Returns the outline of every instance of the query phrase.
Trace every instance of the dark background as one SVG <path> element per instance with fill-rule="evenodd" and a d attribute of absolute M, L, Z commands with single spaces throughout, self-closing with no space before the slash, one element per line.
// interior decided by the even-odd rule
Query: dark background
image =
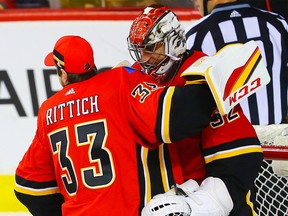
<path fill-rule="evenodd" d="M 269 0 L 270 7 L 272 12 L 275 12 L 283 16 L 287 21 L 288 19 L 288 0 Z M 267 7 L 266 0 L 251 0 L 250 3 L 252 5 L 255 7 L 256 7 L 267 10 Z"/>

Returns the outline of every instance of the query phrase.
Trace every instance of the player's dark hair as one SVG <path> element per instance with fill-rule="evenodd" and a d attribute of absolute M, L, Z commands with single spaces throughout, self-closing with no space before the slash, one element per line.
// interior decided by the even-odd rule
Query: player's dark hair
<path fill-rule="evenodd" d="M 97 74 L 98 74 L 98 70 L 97 70 L 96 66 L 89 71 L 85 73 L 79 74 L 70 73 L 66 71 L 68 78 L 68 80 L 69 84 L 82 81 L 86 80 L 92 77 Z M 57 72 L 58 76 L 61 76 L 62 72 L 60 67 L 57 66 Z"/>
<path fill-rule="evenodd" d="M 70 84 L 73 83 L 83 81 L 88 79 L 92 77 L 97 74 L 97 68 L 95 67 L 93 68 L 89 71 L 85 73 L 79 74 L 75 74 L 67 72 L 68 78 Z"/>

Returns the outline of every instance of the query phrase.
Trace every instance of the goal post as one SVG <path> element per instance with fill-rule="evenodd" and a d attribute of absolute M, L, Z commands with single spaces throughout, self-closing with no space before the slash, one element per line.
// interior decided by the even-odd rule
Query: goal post
<path fill-rule="evenodd" d="M 283 216 L 288 215 L 288 124 L 271 124 L 273 125 L 254 126 L 258 137 L 261 143 L 264 155 L 264 159 L 262 164 L 261 169 L 254 183 L 255 187 L 256 197 L 256 202 L 255 204 L 258 211 L 258 216 Z"/>
<path fill-rule="evenodd" d="M 262 145 L 262 147 L 264 155 L 264 159 L 267 160 L 283 160 L 288 162 L 288 144 L 287 142 L 287 146 L 272 146 L 274 145 L 268 146 Z"/>

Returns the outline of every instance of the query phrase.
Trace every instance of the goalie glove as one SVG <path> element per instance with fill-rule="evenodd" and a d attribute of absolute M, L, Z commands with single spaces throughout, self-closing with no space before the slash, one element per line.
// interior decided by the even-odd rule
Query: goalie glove
<path fill-rule="evenodd" d="M 191 212 L 190 206 L 188 204 L 185 200 L 185 196 L 188 196 L 188 194 L 192 194 L 199 186 L 197 182 L 191 179 L 182 184 L 174 186 L 174 187 L 165 193 L 154 196 L 152 200 L 144 207 L 142 211 L 141 216 L 155 216 L 174 215 L 173 213 L 175 213 L 175 215 L 183 216 L 189 216 Z"/>
<path fill-rule="evenodd" d="M 183 187 L 182 185 L 178 186 L 181 189 L 186 193 L 183 195 L 173 195 L 170 190 L 168 194 L 163 194 L 155 196 L 142 210 L 142 216 L 170 216 L 175 215 L 188 216 L 225 216 L 229 214 L 233 207 L 233 203 L 228 191 L 223 181 L 219 178 L 207 177 L 203 182 L 200 187 L 195 190 L 195 188 Z"/>
<path fill-rule="evenodd" d="M 270 77 L 265 64 L 260 53 L 260 51 L 255 41 L 250 41 L 244 44 L 231 44 L 227 45 L 220 50 L 213 56 L 206 56 L 201 58 L 195 62 L 186 70 L 180 76 L 202 75 L 205 78 L 210 88 L 220 113 L 222 115 L 228 114 L 230 110 L 240 102 L 240 101 L 254 93 L 261 87 L 267 85 L 270 81 Z"/>
<path fill-rule="evenodd" d="M 239 43 L 235 43 L 235 44 L 226 45 L 225 47 L 218 51 L 215 55 L 211 56 L 204 56 L 200 58 L 196 61 L 180 75 L 188 79 L 190 78 L 188 77 L 201 76 L 202 76 L 203 79 L 205 79 L 207 73 L 215 66 L 216 66 L 219 61 L 227 56 L 231 55 L 232 52 L 242 46 L 243 45 Z M 221 72 L 224 73 L 224 72 L 225 71 Z"/>
<path fill-rule="evenodd" d="M 186 201 L 189 205 L 191 209 L 191 216 L 228 216 L 230 212 L 233 208 L 233 202 L 227 189 L 225 183 L 219 178 L 209 177 L 204 180 L 200 186 L 193 194 L 186 197 Z"/>
<path fill-rule="evenodd" d="M 193 193 L 198 187 L 199 189 L 199 184 L 194 180 L 192 179 L 190 179 L 188 180 L 182 184 L 181 185 L 177 184 L 172 186 L 170 190 L 163 194 L 159 194 L 153 197 L 154 198 L 159 197 L 157 196 L 170 195 L 179 195 L 188 194 L 186 195 Z"/>

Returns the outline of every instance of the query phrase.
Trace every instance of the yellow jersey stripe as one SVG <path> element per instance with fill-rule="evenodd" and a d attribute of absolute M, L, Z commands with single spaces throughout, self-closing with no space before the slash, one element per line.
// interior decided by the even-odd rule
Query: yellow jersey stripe
<path fill-rule="evenodd" d="M 165 164 L 164 151 L 164 147 L 163 145 L 165 144 L 161 144 L 161 146 L 159 146 L 159 154 L 160 166 L 162 182 L 163 184 L 164 190 L 166 193 L 169 189 L 169 186 L 167 174 L 166 169 L 167 171 Z"/>
<path fill-rule="evenodd" d="M 150 201 L 152 197 L 151 196 L 151 185 L 150 180 L 151 182 L 149 170 L 147 162 L 148 154 L 149 149 L 143 147 L 141 151 L 142 151 L 141 154 L 143 166 L 145 178 L 145 198 L 144 200 L 146 205 L 149 201 Z"/>
<path fill-rule="evenodd" d="M 263 152 L 261 146 L 252 145 L 252 146 L 241 147 L 232 149 L 233 150 L 221 151 L 214 154 L 203 157 L 205 158 L 206 165 L 207 164 L 213 161 L 226 158 L 232 157 L 236 156 L 250 153 L 254 153 L 258 152 L 261 153 Z"/>
<path fill-rule="evenodd" d="M 162 128 L 161 130 L 162 134 L 162 138 L 165 144 L 166 143 L 171 143 L 169 127 L 170 117 L 170 113 L 172 97 L 174 93 L 175 89 L 175 87 L 169 87 L 167 90 L 165 97 L 163 101 L 162 119 Z"/>
<path fill-rule="evenodd" d="M 250 199 L 251 193 L 249 190 L 246 196 L 246 203 L 250 206 L 252 213 L 253 216 L 257 216 L 256 212 L 254 210 L 253 206 L 254 206 Z"/>
<path fill-rule="evenodd" d="M 15 190 L 20 193 L 36 196 L 50 195 L 53 194 L 59 193 L 59 189 L 58 187 L 54 187 L 42 189 L 34 189 L 21 186 L 17 184 L 15 186 Z"/>

